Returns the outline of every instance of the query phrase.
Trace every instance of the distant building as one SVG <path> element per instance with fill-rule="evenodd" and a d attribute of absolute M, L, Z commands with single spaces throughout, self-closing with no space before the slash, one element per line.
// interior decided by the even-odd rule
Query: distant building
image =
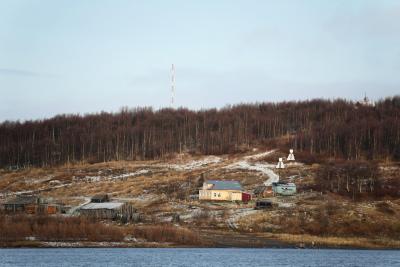
<path fill-rule="evenodd" d="M 256 201 L 255 209 L 257 210 L 268 209 L 273 207 L 273 204 L 271 200 L 260 200 Z"/>
<path fill-rule="evenodd" d="M 373 107 L 375 106 L 375 102 L 369 99 L 366 94 L 365 94 L 364 98 L 360 101 L 357 101 L 356 105 L 358 106 L 362 105 L 360 106 L 369 106 Z"/>
<path fill-rule="evenodd" d="M 272 183 L 272 188 L 275 196 L 276 195 L 281 195 L 286 196 L 295 195 L 297 191 L 296 189 L 296 185 L 294 183 L 290 183 L 276 182 L 277 183 Z"/>
<path fill-rule="evenodd" d="M 91 202 L 94 203 L 100 203 L 109 202 L 110 200 L 108 195 L 106 194 L 98 194 L 100 195 L 96 195 L 91 198 Z"/>
<path fill-rule="evenodd" d="M 4 209 L 6 213 L 23 213 L 28 212 L 26 213 L 31 213 L 30 211 L 34 208 L 35 210 L 39 203 L 39 197 L 35 196 L 18 196 L 13 199 L 10 200 L 3 204 L 4 205 Z"/>
<path fill-rule="evenodd" d="M 246 203 L 250 201 L 251 201 L 252 197 L 252 196 L 251 194 L 246 192 L 242 192 L 242 201 Z"/>
<path fill-rule="evenodd" d="M 199 190 L 199 200 L 208 200 L 231 201 L 248 201 L 252 198 L 248 193 L 244 193 L 244 190 L 241 185 L 238 181 L 225 181 L 213 180 L 209 180 L 204 182 L 201 190 Z"/>
<path fill-rule="evenodd" d="M 133 206 L 128 203 L 118 202 L 103 202 L 101 203 L 89 203 L 85 205 L 80 208 L 80 215 L 97 219 L 111 219 L 109 220 L 122 219 L 131 220 L 135 218 L 137 210 Z"/>
<path fill-rule="evenodd" d="M 10 200 L 3 204 L 5 212 L 10 214 L 13 213 L 39 214 L 43 215 L 47 214 L 48 215 L 60 213 L 62 205 L 54 202 L 50 199 L 45 199 L 38 196 L 18 196 L 11 200 Z"/>

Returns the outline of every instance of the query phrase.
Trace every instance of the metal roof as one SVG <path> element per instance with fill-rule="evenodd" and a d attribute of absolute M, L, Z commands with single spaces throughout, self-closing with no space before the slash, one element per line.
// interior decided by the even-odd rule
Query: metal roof
<path fill-rule="evenodd" d="M 121 207 L 121 206 L 125 204 L 121 202 L 106 202 L 102 203 L 90 203 L 83 206 L 79 209 L 87 210 L 104 209 L 116 209 Z"/>
<path fill-rule="evenodd" d="M 296 187 L 295 183 L 288 183 L 282 182 L 278 182 L 276 183 L 272 183 L 273 186 L 281 186 L 292 187 Z"/>
<path fill-rule="evenodd" d="M 11 200 L 6 202 L 5 204 L 14 205 L 22 205 L 33 204 L 37 204 L 39 198 L 35 196 L 19 196 Z"/>
<path fill-rule="evenodd" d="M 205 182 L 208 184 L 213 184 L 212 190 L 237 190 L 242 191 L 243 189 L 241 185 L 238 181 L 225 181 L 213 180 L 209 180 Z"/>

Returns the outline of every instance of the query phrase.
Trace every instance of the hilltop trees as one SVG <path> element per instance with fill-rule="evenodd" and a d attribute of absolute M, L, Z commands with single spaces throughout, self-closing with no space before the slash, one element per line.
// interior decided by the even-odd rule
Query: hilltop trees
<path fill-rule="evenodd" d="M 195 111 L 184 109 L 163 109 L 155 111 L 150 108 L 123 109 L 118 113 L 105 113 L 86 115 L 62 115 L 42 121 L 6 122 L 0 124 L 0 167 L 13 166 L 44 166 L 74 162 L 94 162 L 116 160 L 156 159 L 165 157 L 173 153 L 186 152 L 206 154 L 216 154 L 231 153 L 254 146 L 268 143 L 277 138 L 281 138 L 287 146 L 315 155 L 327 155 L 334 158 L 355 159 L 400 159 L 400 96 L 381 101 L 374 107 L 362 106 L 342 100 L 331 101 L 319 100 L 296 102 L 246 104 L 229 107 L 218 110 L 214 109 Z"/>

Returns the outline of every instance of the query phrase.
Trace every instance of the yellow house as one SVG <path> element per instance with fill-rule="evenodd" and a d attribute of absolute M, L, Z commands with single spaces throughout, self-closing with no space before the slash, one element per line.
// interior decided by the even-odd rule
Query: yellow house
<path fill-rule="evenodd" d="M 240 183 L 236 181 L 225 181 L 209 180 L 204 182 L 201 190 L 199 190 L 199 200 L 211 200 L 232 201 L 241 201 L 242 197 L 243 189 Z"/>

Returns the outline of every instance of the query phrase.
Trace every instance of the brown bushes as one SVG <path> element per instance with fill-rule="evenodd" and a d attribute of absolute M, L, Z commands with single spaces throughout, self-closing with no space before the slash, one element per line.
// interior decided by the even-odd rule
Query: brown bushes
<path fill-rule="evenodd" d="M 296 160 L 303 163 L 308 165 L 317 164 L 321 164 L 325 162 L 328 158 L 328 156 L 324 154 L 320 153 L 321 154 L 312 154 L 308 151 L 296 151 Z"/>
<path fill-rule="evenodd" d="M 118 228 L 114 226 L 109 226 L 99 223 L 91 222 L 84 218 L 76 217 L 50 217 L 44 216 L 38 217 L 22 216 L 7 216 L 0 218 L 0 241 L 6 242 L 19 241 L 25 240 L 29 237 L 33 237 L 37 240 L 46 241 L 120 241 L 124 238 L 122 231 Z"/>
<path fill-rule="evenodd" d="M 395 211 L 393 209 L 388 203 L 384 202 L 380 202 L 376 204 L 376 209 L 380 212 L 384 213 L 385 214 L 394 215 L 395 213 Z"/>
<path fill-rule="evenodd" d="M 168 242 L 180 245 L 198 245 L 202 244 L 201 240 L 198 234 L 186 228 L 183 228 L 170 225 L 153 225 L 151 226 L 134 226 L 130 231 L 132 235 L 136 238 L 141 238 L 146 240 L 150 242 Z"/>
<path fill-rule="evenodd" d="M 329 201 L 322 203 L 307 207 L 297 207 L 262 213 L 257 213 L 239 222 L 244 231 L 261 232 L 272 232 L 272 233 L 301 235 L 305 234 L 324 237 L 341 237 L 384 238 L 400 240 L 400 230 L 399 213 L 397 204 L 382 202 L 377 203 L 374 207 L 370 205 L 360 204 L 351 204 L 341 205 L 341 203 L 333 201 Z"/>
<path fill-rule="evenodd" d="M 369 161 L 331 161 L 321 166 L 318 171 L 316 181 L 318 189 L 322 191 L 329 191 L 338 193 L 350 197 L 354 200 L 358 199 L 362 196 L 376 196 L 379 192 L 381 188 L 380 173 L 377 163 Z"/>

